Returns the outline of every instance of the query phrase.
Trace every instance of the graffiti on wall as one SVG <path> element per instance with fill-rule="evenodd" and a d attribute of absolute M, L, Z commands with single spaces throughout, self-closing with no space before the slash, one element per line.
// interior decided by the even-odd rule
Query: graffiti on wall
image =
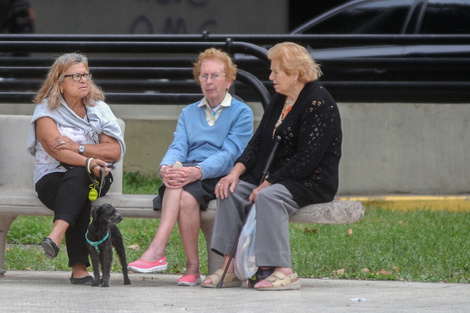
<path fill-rule="evenodd" d="M 182 17 L 168 16 L 158 20 L 152 19 L 144 13 L 134 18 L 129 28 L 129 34 L 153 34 L 157 33 L 164 34 L 188 34 L 190 30 L 188 28 L 188 19 Z M 191 13 L 198 9 L 201 10 L 205 9 L 208 5 L 209 0 L 139 0 L 140 2 L 153 3 L 162 6 L 177 5 L 179 6 L 188 5 L 192 8 Z M 216 20 L 212 19 L 205 19 L 200 22 L 196 30 L 191 32 L 201 33 L 203 31 L 211 28 L 217 26 Z"/>

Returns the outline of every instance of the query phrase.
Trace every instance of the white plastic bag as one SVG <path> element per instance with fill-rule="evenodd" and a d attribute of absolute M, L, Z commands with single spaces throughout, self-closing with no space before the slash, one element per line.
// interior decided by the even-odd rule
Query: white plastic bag
<path fill-rule="evenodd" d="M 234 267 L 236 276 L 240 279 L 243 280 L 251 277 L 257 272 L 258 268 L 255 263 L 255 246 L 256 224 L 256 208 L 254 204 L 253 204 L 248 216 L 245 224 L 243 227 L 239 238 L 238 245 L 235 255 L 234 262 Z"/>

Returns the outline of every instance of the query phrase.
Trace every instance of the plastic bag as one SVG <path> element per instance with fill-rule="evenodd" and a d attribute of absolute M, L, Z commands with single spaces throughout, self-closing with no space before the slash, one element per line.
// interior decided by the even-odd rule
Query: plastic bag
<path fill-rule="evenodd" d="M 234 265 L 235 273 L 238 278 L 242 280 L 252 277 L 256 273 L 258 269 L 255 262 L 255 246 L 256 224 L 256 208 L 254 204 L 253 204 L 248 216 L 245 224 L 243 227 L 239 238 L 238 245 L 235 255 L 234 261 Z"/>

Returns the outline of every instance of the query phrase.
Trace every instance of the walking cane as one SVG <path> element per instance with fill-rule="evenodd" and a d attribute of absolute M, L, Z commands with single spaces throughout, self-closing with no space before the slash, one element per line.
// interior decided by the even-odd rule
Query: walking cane
<path fill-rule="evenodd" d="M 274 144 L 267 161 L 263 171 L 261 179 L 260 180 L 260 186 L 264 181 L 266 177 L 272 162 L 274 158 L 274 156 L 279 145 L 281 140 L 281 138 L 278 134 L 274 140 Z M 230 257 L 227 264 L 224 269 L 223 275 L 222 275 L 221 279 L 217 285 L 217 288 L 222 288 L 223 286 L 223 282 L 227 273 L 227 272 L 232 260 L 234 257 L 237 249 L 239 238 L 238 238 L 234 245 L 234 246 L 231 252 Z M 251 206 L 246 215 L 247 217 L 251 209 Z M 246 223 L 246 218 L 245 221 Z"/>

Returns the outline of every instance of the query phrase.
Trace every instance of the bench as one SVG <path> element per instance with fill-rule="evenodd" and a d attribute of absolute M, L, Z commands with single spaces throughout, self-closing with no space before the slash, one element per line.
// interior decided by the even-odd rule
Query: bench
<path fill-rule="evenodd" d="M 3 277 L 6 272 L 4 265 L 6 238 L 9 228 L 17 217 L 22 215 L 37 216 L 52 216 L 53 212 L 45 207 L 39 200 L 33 186 L 33 157 L 26 152 L 26 142 L 31 116 L 17 115 L 0 115 L 0 264 L 0 277 Z M 335 201 L 329 203 L 310 205 L 300 209 L 298 213 L 291 217 L 290 222 L 295 223 L 328 224 L 345 224 L 357 222 L 363 218 L 365 209 L 359 201 Z M 113 172 L 114 182 L 108 194 L 102 198 L 95 201 L 95 204 L 110 203 L 126 218 L 160 218 L 160 211 L 154 211 L 152 207 L 154 195 L 122 194 L 123 167 L 121 161 Z M 222 266 L 222 258 L 210 250 L 211 235 L 216 211 L 216 201 L 211 201 L 208 210 L 201 212 L 201 229 L 205 237 L 208 253 L 208 269 L 211 274 Z M 124 130 L 124 122 L 120 120 L 121 125 Z"/>

